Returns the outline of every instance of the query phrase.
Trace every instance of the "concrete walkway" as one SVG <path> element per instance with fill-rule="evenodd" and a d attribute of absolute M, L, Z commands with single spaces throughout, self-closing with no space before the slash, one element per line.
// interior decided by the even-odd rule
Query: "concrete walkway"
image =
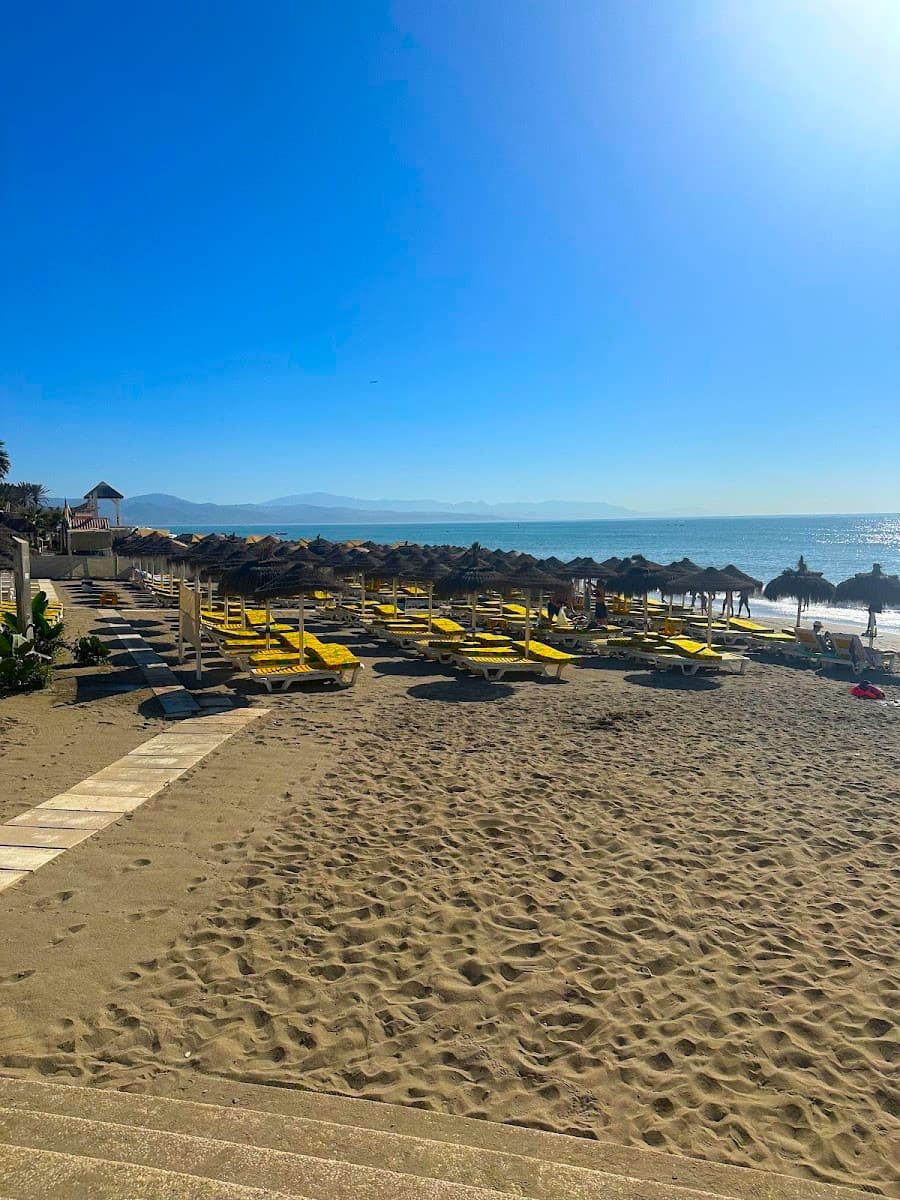
<path fill-rule="evenodd" d="M 0 890 L 13 885 L 80 842 L 135 810 L 255 719 L 269 712 L 268 708 L 256 707 L 216 711 L 175 722 L 168 729 L 73 787 L 0 825 Z"/>
<path fill-rule="evenodd" d="M 181 685 L 169 667 L 156 650 L 151 647 L 119 613 L 98 609 L 97 617 L 106 638 L 117 639 L 120 646 L 128 652 L 139 668 L 147 684 L 151 687 L 167 718 L 179 718 L 197 714 L 202 710 L 195 697 Z"/>

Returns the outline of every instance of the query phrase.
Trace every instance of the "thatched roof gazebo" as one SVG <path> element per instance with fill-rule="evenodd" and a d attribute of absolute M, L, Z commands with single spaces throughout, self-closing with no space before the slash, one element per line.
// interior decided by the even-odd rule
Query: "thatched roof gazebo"
<path fill-rule="evenodd" d="M 99 515 L 99 500 L 108 500 L 113 502 L 115 511 L 115 523 L 117 528 L 121 526 L 119 503 L 124 499 L 123 495 L 106 482 L 102 480 L 84 495 L 86 506 L 95 516 Z"/>

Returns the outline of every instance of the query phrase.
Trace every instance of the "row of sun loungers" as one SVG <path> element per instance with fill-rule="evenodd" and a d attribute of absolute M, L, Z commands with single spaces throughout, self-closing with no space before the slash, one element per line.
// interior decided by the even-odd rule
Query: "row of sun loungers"
<path fill-rule="evenodd" d="M 431 617 L 431 631 L 428 627 L 428 614 L 397 614 L 393 606 L 377 605 L 363 620 L 363 627 L 379 638 L 427 658 L 468 671 L 490 681 L 500 681 L 507 676 L 531 674 L 561 676 L 563 669 L 577 661 L 576 656 L 535 640 L 516 640 L 496 633 L 467 630 L 461 623 L 442 617 Z"/>
<path fill-rule="evenodd" d="M 798 629 L 793 644 L 780 649 L 787 657 L 821 666 L 830 664 L 848 666 L 857 675 L 872 673 L 890 673 L 896 671 L 897 653 L 866 646 L 858 635 L 817 633 L 806 629 Z"/>
<path fill-rule="evenodd" d="M 268 624 L 268 635 L 254 628 L 247 628 L 234 621 L 225 622 L 224 611 L 206 610 L 201 615 L 204 630 L 213 640 L 221 654 L 243 674 L 260 683 L 271 693 L 276 686 L 283 691 L 293 684 L 320 681 L 332 681 L 347 687 L 353 686 L 362 664 L 349 648 L 339 643 L 324 643 L 314 634 L 305 630 L 303 637 L 303 662 L 300 653 L 300 632 L 295 628 L 279 621 Z M 261 614 L 255 610 L 245 610 L 245 618 L 250 625 L 264 623 L 256 620 Z"/>

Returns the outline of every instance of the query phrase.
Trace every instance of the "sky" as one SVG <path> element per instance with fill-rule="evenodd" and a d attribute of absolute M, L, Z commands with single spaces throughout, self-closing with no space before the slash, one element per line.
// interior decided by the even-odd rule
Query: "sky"
<path fill-rule="evenodd" d="M 602 500 L 644 511 L 759 512 L 900 511 L 900 5 L 890 0 L 443 0 L 108 4 L 10 6 L 0 47 L 0 434 L 13 458 L 12 479 L 41 479 L 55 495 L 79 496 L 102 476 L 127 495 L 161 491 L 200 501 L 254 501 L 313 489 L 367 497 L 508 500 Z"/>

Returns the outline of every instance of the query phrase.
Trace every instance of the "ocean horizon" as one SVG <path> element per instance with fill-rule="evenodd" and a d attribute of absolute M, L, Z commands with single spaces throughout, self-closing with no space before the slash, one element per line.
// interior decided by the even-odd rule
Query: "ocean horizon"
<path fill-rule="evenodd" d="M 368 523 L 364 521 L 336 524 L 178 525 L 173 533 L 208 532 L 234 533 L 240 536 L 270 534 L 289 540 L 322 536 L 332 541 L 365 540 L 385 544 L 407 541 L 423 544 L 452 544 L 462 546 L 477 542 L 490 549 L 517 550 L 543 558 L 554 555 L 566 561 L 580 555 L 601 559 L 638 553 L 661 563 L 686 556 L 704 566 L 732 563 L 765 583 L 804 556 L 810 568 L 836 583 L 879 562 L 887 573 L 900 573 L 900 513 L 874 514 L 740 517 L 624 518 L 566 521 L 477 521 Z M 797 605 L 789 601 L 774 603 L 754 597 L 751 610 L 764 619 L 793 623 Z M 849 608 L 810 608 L 807 616 L 833 620 L 854 628 L 867 624 L 865 611 Z M 884 633 L 900 634 L 900 614 L 887 612 L 878 621 Z"/>

